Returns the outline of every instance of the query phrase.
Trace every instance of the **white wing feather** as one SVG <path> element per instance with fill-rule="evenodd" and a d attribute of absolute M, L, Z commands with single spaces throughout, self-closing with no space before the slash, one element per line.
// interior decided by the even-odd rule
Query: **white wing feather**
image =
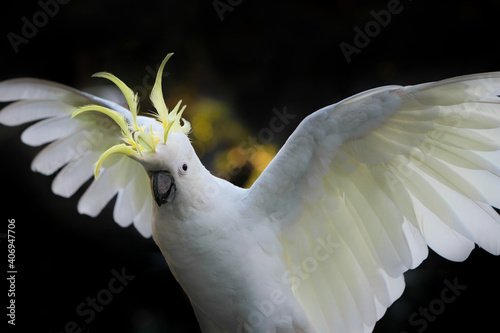
<path fill-rule="evenodd" d="M 291 273 L 285 277 L 301 302 L 317 332 L 371 332 L 376 322 L 404 290 L 403 272 L 419 265 L 428 255 L 427 245 L 445 258 L 458 261 L 466 259 L 476 244 L 495 255 L 500 254 L 500 217 L 490 206 L 500 207 L 500 97 L 500 72 L 460 77 L 443 81 L 407 87 L 392 86 L 373 89 L 317 111 L 303 121 L 258 180 L 251 187 L 248 198 L 253 205 L 282 224 L 283 259 Z"/>
<path fill-rule="evenodd" d="M 132 117 L 130 111 L 113 102 L 49 81 L 28 78 L 8 80 L 0 83 L 0 102 L 16 101 L 3 109 L 0 113 L 0 124 L 11 126 L 37 121 L 23 132 L 21 138 L 24 143 L 33 146 L 49 143 L 35 158 L 32 164 L 32 169 L 48 176 L 60 169 L 52 184 L 53 193 L 70 198 L 93 174 L 94 166 L 99 157 L 105 150 L 121 141 L 120 129 L 111 119 L 97 112 L 88 113 L 72 119 L 71 116 L 79 107 L 90 104 L 97 104 L 111 108 L 119 112 L 130 121 Z M 110 200 L 117 195 L 117 199 L 114 210 L 114 219 L 120 226 L 125 227 L 133 224 L 144 237 L 151 237 L 152 200 L 147 173 L 138 162 L 123 156 L 113 156 L 106 161 L 100 177 L 93 181 L 80 200 L 78 206 L 78 212 L 92 216 L 97 216 Z M 158 126 L 153 119 L 139 116 L 139 125 L 151 125 Z"/>

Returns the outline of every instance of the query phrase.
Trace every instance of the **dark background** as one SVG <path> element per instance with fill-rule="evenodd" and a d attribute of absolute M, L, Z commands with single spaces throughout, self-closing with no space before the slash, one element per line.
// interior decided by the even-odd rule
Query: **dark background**
<path fill-rule="evenodd" d="M 319 108 L 366 89 L 389 84 L 415 84 L 464 74 L 499 70 L 498 21 L 500 3 L 495 1 L 465 1 L 442 2 L 419 0 L 401 0 L 402 10 L 348 63 L 339 46 L 341 42 L 354 43 L 355 27 L 362 29 L 373 19 L 369 11 L 386 9 L 389 1 L 242 1 L 220 18 L 211 1 L 117 1 L 73 0 L 63 5 L 15 52 L 8 38 L 9 32 L 22 36 L 23 17 L 30 21 L 43 9 L 37 1 L 3 2 L 0 17 L 0 80 L 23 76 L 41 77 L 81 88 L 94 84 L 90 74 L 104 70 L 114 73 L 132 87 L 141 85 L 148 72 L 146 67 L 155 68 L 168 52 L 176 53 L 167 66 L 168 75 L 163 86 L 167 98 L 193 100 L 208 97 L 227 103 L 238 121 L 255 133 L 269 124 L 273 108 L 285 107 L 299 117 L 275 138 L 280 146 L 303 117 Z M 74 311 L 78 305 L 108 286 L 114 269 L 136 277 L 84 328 L 93 332 L 197 332 L 197 326 L 189 303 L 170 273 L 153 241 L 142 237 L 132 227 L 123 229 L 113 222 L 111 204 L 96 220 L 76 213 L 76 204 L 82 190 L 69 200 L 54 196 L 49 189 L 52 178 L 30 172 L 30 163 L 38 149 L 21 145 L 19 138 L 23 128 L 2 128 L 0 132 L 2 233 L 6 232 L 7 218 L 16 219 L 17 309 L 16 331 L 62 332 L 68 321 L 84 322 Z M 426 332 L 451 332 L 469 327 L 478 332 L 498 329 L 499 259 L 477 248 L 465 263 L 452 263 L 433 254 L 418 270 L 407 273 L 407 290 L 376 326 L 375 332 L 416 332 L 421 326 L 410 326 L 409 317 L 441 297 L 445 280 L 456 280 L 468 288 L 426 327 Z M 2 262 L 7 257 L 2 238 Z"/>

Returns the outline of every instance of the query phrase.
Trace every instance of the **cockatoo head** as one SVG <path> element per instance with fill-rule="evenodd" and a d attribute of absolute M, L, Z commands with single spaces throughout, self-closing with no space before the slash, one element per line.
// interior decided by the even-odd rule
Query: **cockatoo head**
<path fill-rule="evenodd" d="M 112 74 L 103 72 L 94 74 L 94 76 L 108 79 L 117 85 L 126 98 L 130 112 L 122 113 L 101 105 L 90 105 L 82 107 L 73 113 L 73 117 L 89 111 L 95 111 L 103 113 L 115 121 L 121 129 L 123 143 L 112 146 L 102 154 L 96 164 L 95 173 L 95 178 L 99 176 L 99 171 L 103 163 L 111 154 L 123 154 L 137 161 L 143 165 L 151 180 L 153 196 L 158 206 L 173 202 L 178 194 L 178 188 L 190 189 L 189 182 L 193 183 L 196 177 L 204 168 L 197 156 L 187 136 L 191 129 L 189 122 L 181 117 L 185 107 L 181 107 L 182 100 L 177 104 L 173 110 L 169 111 L 164 102 L 161 85 L 162 72 L 167 61 L 172 56 L 171 52 L 161 63 L 154 86 L 149 97 L 157 111 L 154 115 L 156 119 L 142 117 L 138 117 L 138 95 L 134 92 L 119 79 Z"/>
<path fill-rule="evenodd" d="M 187 135 L 179 131 L 168 135 L 168 139 L 166 143 L 159 143 L 156 148 L 155 152 L 150 152 L 145 154 L 141 157 L 134 156 L 133 158 L 140 162 L 144 167 L 148 173 L 151 181 L 151 186 L 153 197 L 158 206 L 171 203 L 176 199 L 176 202 L 183 201 L 189 202 L 190 193 L 198 187 L 198 182 L 200 177 L 206 170 L 197 156 L 193 148 Z"/>

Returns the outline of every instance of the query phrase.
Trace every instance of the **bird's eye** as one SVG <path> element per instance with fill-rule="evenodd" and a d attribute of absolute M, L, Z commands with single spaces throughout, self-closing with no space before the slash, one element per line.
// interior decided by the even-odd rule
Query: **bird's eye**
<path fill-rule="evenodd" d="M 188 165 L 185 163 L 183 163 L 181 167 L 181 172 L 183 173 L 187 172 L 188 168 Z"/>

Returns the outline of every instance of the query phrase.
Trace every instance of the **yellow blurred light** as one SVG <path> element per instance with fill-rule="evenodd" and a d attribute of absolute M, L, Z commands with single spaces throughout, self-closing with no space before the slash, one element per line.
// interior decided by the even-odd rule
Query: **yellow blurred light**
<path fill-rule="evenodd" d="M 194 132 L 197 139 L 201 141 L 206 142 L 212 139 L 214 131 L 212 126 L 209 122 L 205 121 L 201 120 L 203 121 L 197 121 L 197 122 L 193 124 L 193 132 Z"/>
<path fill-rule="evenodd" d="M 227 162 L 234 168 L 239 168 L 243 166 L 246 162 L 248 158 L 246 153 L 245 155 L 245 151 L 240 148 L 235 147 L 235 148 L 230 149 L 227 154 Z"/>
<path fill-rule="evenodd" d="M 262 172 L 267 166 L 275 156 L 275 148 L 273 152 L 271 149 L 267 148 L 266 150 L 257 150 L 257 151 L 254 155 L 251 162 L 254 167 L 258 172 Z"/>

